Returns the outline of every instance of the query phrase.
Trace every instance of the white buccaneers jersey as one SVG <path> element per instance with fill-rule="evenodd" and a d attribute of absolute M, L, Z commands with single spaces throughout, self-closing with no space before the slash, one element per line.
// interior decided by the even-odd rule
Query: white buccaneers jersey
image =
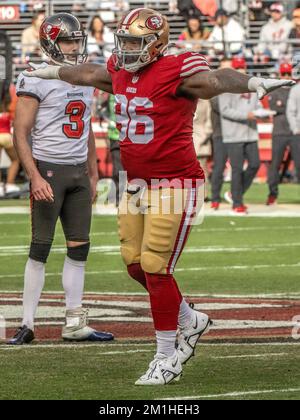
<path fill-rule="evenodd" d="M 33 77 L 27 77 L 22 74 L 18 77 L 17 86 L 17 95 L 33 97 L 39 101 L 39 107 L 35 124 L 32 130 L 31 136 L 32 142 L 32 154 L 35 159 L 56 164 L 79 164 L 87 161 L 88 149 L 88 141 L 90 128 L 91 112 L 94 88 L 90 87 L 72 86 L 71 84 L 58 80 L 44 80 Z"/>

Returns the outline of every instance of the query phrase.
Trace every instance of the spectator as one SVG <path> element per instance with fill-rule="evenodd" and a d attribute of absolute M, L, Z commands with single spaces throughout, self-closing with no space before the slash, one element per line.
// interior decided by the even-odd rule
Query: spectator
<path fill-rule="evenodd" d="M 288 52 L 288 44 L 286 41 L 288 37 L 293 26 L 292 22 L 284 16 L 284 6 L 280 3 L 275 3 L 270 6 L 270 10 L 271 18 L 268 23 L 263 26 L 260 35 L 259 46 L 255 49 L 258 54 L 263 54 L 271 56 L 275 60 L 279 59 L 280 57 Z"/>
<path fill-rule="evenodd" d="M 21 42 L 22 46 L 22 60 L 26 62 L 26 59 L 34 54 L 41 55 L 39 44 L 39 31 L 45 17 L 45 14 L 42 10 L 35 15 L 33 17 L 31 26 L 26 29 L 22 32 Z"/>
<path fill-rule="evenodd" d="M 202 14 L 195 5 L 192 0 L 178 0 L 178 9 L 181 16 L 187 21 L 190 16 L 196 16 L 200 18 L 200 17 Z"/>
<path fill-rule="evenodd" d="M 208 16 L 212 18 L 214 17 L 218 9 L 218 5 L 216 0 L 193 0 L 194 6 L 199 10 L 202 15 Z"/>
<path fill-rule="evenodd" d="M 269 3 L 270 2 L 258 0 L 251 0 L 249 4 L 249 16 L 251 21 L 266 21 L 267 19 L 267 15 Z"/>
<path fill-rule="evenodd" d="M 288 38 L 295 41 L 290 44 L 290 53 L 293 54 L 299 53 L 300 55 L 300 8 L 298 8 L 294 10 L 293 15 L 293 22 L 294 26 L 291 31 Z M 300 63 L 300 56 L 298 60 Z"/>
<path fill-rule="evenodd" d="M 208 16 L 212 18 L 214 17 L 217 11 L 217 10 L 221 8 L 226 10 L 226 12 L 230 15 L 232 15 L 236 13 L 238 9 L 238 0 L 193 0 L 193 2 L 197 9 L 200 10 L 201 14 Z"/>
<path fill-rule="evenodd" d="M 16 193 L 20 193 L 20 188 L 15 184 L 15 180 L 18 173 L 19 167 L 19 161 L 15 150 L 13 144 L 11 132 L 12 119 L 14 110 L 15 94 L 13 84 L 9 92 L 5 92 L 2 87 L 0 94 L 1 98 L 0 105 L 0 155 L 3 148 L 12 162 L 8 170 L 6 186 L 0 183 L 0 197 L 9 196 Z"/>
<path fill-rule="evenodd" d="M 239 1 L 237 0 L 219 0 L 217 1 L 219 9 L 220 7 L 224 8 L 227 11 L 229 15 L 233 15 L 237 13 L 239 6 Z"/>
<path fill-rule="evenodd" d="M 196 153 L 202 167 L 205 173 L 207 182 L 209 178 L 208 163 L 212 153 L 211 140 L 212 133 L 211 106 L 209 101 L 200 99 L 198 102 L 194 118 L 194 122 L 193 139 Z M 207 188 L 206 190 L 206 198 L 207 196 Z"/>
<path fill-rule="evenodd" d="M 247 214 L 247 208 L 244 204 L 243 197 L 246 192 L 250 187 L 260 167 L 260 163 L 258 145 L 258 133 L 256 119 L 255 115 L 257 110 L 263 108 L 256 94 L 250 93 L 240 95 L 234 94 L 224 94 L 219 97 L 219 106 L 221 118 L 221 125 L 223 136 L 223 140 L 227 147 L 229 157 L 232 169 L 232 176 L 231 193 L 225 193 L 226 200 L 233 204 L 233 212 L 239 214 Z M 240 71 L 246 72 L 246 61 L 239 58 L 233 63 L 233 67 L 239 68 Z M 243 170 L 246 159 L 248 163 L 247 169 Z"/>
<path fill-rule="evenodd" d="M 91 62 L 92 61 L 102 62 L 110 57 L 112 50 L 114 46 L 114 36 L 112 32 L 105 24 L 101 17 L 99 15 L 95 15 L 88 26 L 88 43 L 87 47 Z"/>
<path fill-rule="evenodd" d="M 87 0 L 85 4 L 85 7 L 89 10 L 103 10 L 118 11 L 120 10 L 125 11 L 129 9 L 129 1 L 127 0 L 113 0 L 109 1 L 97 0 Z"/>
<path fill-rule="evenodd" d="M 29 10 L 36 12 L 45 8 L 45 1 L 35 0 L 29 0 L 28 6 L 29 8 Z"/>
<path fill-rule="evenodd" d="M 226 56 L 229 51 L 232 55 L 242 52 L 243 47 L 243 43 L 245 40 L 245 32 L 241 25 L 234 19 L 229 17 L 227 12 L 223 9 L 219 9 L 215 15 L 216 25 L 213 30 L 208 40 L 213 43 L 213 49 L 212 53 L 219 54 L 225 53 Z"/>
<path fill-rule="evenodd" d="M 289 87 L 281 88 L 269 95 L 269 101 L 270 109 L 276 112 L 274 119 L 272 142 L 272 161 L 270 169 L 268 182 L 269 186 L 269 196 L 267 201 L 267 205 L 275 205 L 279 192 L 278 187 L 280 180 L 279 172 L 286 151 L 289 145 L 297 170 L 299 180 L 300 178 L 300 136 L 294 134 L 289 125 L 286 113 L 288 100 L 291 90 L 290 86 Z M 288 80 L 292 80 L 292 71 L 293 69 L 291 64 L 282 64 L 280 67 L 280 77 Z"/>
<path fill-rule="evenodd" d="M 201 50 L 202 46 L 202 41 L 207 40 L 210 34 L 210 30 L 203 28 L 201 20 L 196 16 L 192 16 L 188 18 L 187 27 L 182 33 L 179 37 L 179 41 L 184 41 L 184 47 L 197 51 Z"/>
<path fill-rule="evenodd" d="M 211 99 L 211 113 L 213 133 L 212 132 L 213 152 L 213 168 L 211 180 L 212 202 L 211 206 L 213 210 L 218 210 L 221 202 L 221 191 L 224 180 L 224 172 L 228 158 L 227 146 L 223 141 L 223 137 L 221 125 L 221 119 L 219 105 L 219 97 L 214 97 L 216 98 Z M 230 58 L 224 57 L 220 64 L 220 68 L 232 68 L 232 64 Z"/>
<path fill-rule="evenodd" d="M 287 110 L 287 117 L 291 131 L 294 136 L 293 140 L 290 144 L 293 157 L 296 169 L 296 175 L 299 184 L 300 182 L 300 85 L 299 83 L 291 89 L 290 94 L 288 99 Z"/>

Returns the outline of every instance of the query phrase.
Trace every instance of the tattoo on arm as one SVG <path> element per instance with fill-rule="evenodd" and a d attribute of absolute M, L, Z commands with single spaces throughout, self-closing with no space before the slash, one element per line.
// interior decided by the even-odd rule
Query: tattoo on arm
<path fill-rule="evenodd" d="M 245 93 L 249 92 L 248 85 L 249 80 L 251 76 L 229 69 L 221 69 L 210 73 L 210 82 L 212 86 L 216 93 L 216 95 L 224 93 Z"/>

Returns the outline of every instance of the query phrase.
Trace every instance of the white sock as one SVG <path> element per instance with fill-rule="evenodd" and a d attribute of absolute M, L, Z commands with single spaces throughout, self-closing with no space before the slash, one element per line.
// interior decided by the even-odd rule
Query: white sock
<path fill-rule="evenodd" d="M 192 321 L 192 317 L 193 311 L 192 309 L 185 300 L 186 299 L 183 299 L 180 306 L 179 319 L 179 326 L 182 328 L 184 328 L 190 325 Z"/>
<path fill-rule="evenodd" d="M 82 306 L 82 300 L 84 288 L 85 274 L 85 268 L 86 262 L 75 261 L 66 256 L 63 271 L 63 287 L 65 292 L 66 304 L 66 310 L 75 309 Z"/>
<path fill-rule="evenodd" d="M 174 356 L 173 355 L 175 351 L 175 347 L 177 331 L 156 331 L 157 347 L 157 353 L 164 354 L 168 357 Z"/>
<path fill-rule="evenodd" d="M 40 262 L 35 261 L 29 258 L 26 265 L 25 272 L 24 284 L 23 303 L 23 320 L 22 325 L 26 325 L 30 329 L 34 330 L 34 320 L 36 312 L 44 285 L 45 281 L 45 264 Z"/>

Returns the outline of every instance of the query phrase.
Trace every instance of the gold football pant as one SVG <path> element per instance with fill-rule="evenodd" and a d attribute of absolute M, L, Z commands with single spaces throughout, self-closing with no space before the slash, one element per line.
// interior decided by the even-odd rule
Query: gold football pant
<path fill-rule="evenodd" d="M 121 253 L 124 263 L 128 266 L 139 263 L 144 273 L 172 274 L 180 257 L 192 228 L 201 212 L 204 202 L 204 182 L 194 188 L 180 189 L 167 188 L 153 189 L 144 188 L 139 191 L 125 192 L 120 204 L 118 220 L 119 226 L 119 236 L 121 243 Z"/>

